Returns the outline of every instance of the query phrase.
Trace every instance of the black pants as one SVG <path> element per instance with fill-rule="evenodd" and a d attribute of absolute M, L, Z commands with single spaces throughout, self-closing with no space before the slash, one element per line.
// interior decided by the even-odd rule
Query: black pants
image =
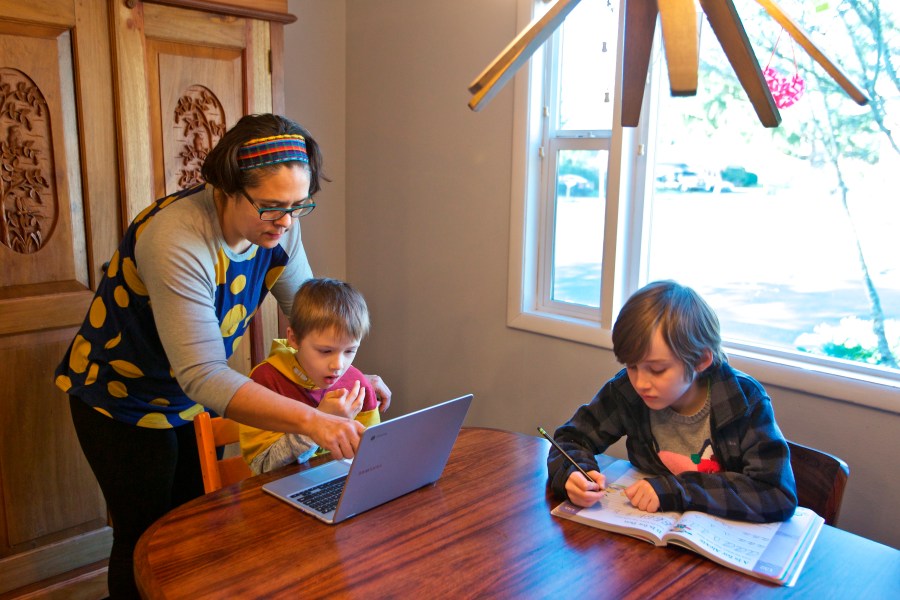
<path fill-rule="evenodd" d="M 83 451 L 98 481 L 111 516 L 113 531 L 113 544 L 109 563 L 108 582 L 110 597 L 114 599 L 139 598 L 133 574 L 134 550 L 139 537 L 153 522 L 173 508 L 203 494 L 203 487 L 194 428 L 188 425 L 172 429 L 152 429 L 129 425 L 106 417 L 75 397 L 70 397 L 72 419 Z"/>

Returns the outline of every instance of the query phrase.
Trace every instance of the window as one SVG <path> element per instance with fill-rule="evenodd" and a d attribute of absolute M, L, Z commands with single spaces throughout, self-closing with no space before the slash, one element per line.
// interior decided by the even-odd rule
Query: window
<path fill-rule="evenodd" d="M 811 373 L 817 382 L 802 381 L 803 389 L 857 401 L 860 385 L 874 385 L 886 402 L 877 405 L 897 410 L 896 401 L 886 399 L 900 387 L 900 249 L 900 202 L 894 196 L 891 175 L 900 171 L 900 101 L 898 8 L 885 0 L 820 3 L 784 0 L 779 4 L 872 100 L 861 108 L 753 1 L 736 5 L 761 67 L 771 69 L 783 123 L 770 130 L 760 124 L 704 16 L 700 21 L 700 87 L 695 98 L 674 98 L 669 95 L 665 59 L 657 39 L 639 128 L 620 128 L 616 82 L 620 79 L 622 22 L 617 0 L 583 0 L 517 79 L 517 143 L 512 218 L 509 325 L 610 348 L 610 329 L 621 301 L 646 282 L 670 277 L 697 289 L 717 310 L 729 354 L 740 369 L 752 364 L 754 374 L 770 383 L 794 387 Z M 530 9 L 545 10 L 544 1 L 521 0 Z"/>
<path fill-rule="evenodd" d="M 551 41 L 550 62 L 545 77 L 549 110 L 545 111 L 542 146 L 544 153 L 541 178 L 545 196 L 557 200 L 545 204 L 545 227 L 541 237 L 549 251 L 542 264 L 539 277 L 541 306 L 590 319 L 590 314 L 581 307 L 598 309 L 601 287 L 600 277 L 606 202 L 606 183 L 613 124 L 614 89 L 618 22 L 613 10 L 598 3 L 587 3 Z"/>

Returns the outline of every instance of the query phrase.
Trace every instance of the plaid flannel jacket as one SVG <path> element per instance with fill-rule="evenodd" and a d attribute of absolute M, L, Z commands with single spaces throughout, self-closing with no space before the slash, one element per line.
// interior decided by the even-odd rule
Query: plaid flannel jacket
<path fill-rule="evenodd" d="M 711 378 L 710 428 L 714 453 L 723 471 L 718 473 L 686 472 L 675 476 L 666 468 L 658 456 L 658 445 L 652 434 L 648 408 L 631 385 L 624 369 L 603 386 L 590 403 L 580 407 L 568 422 L 555 431 L 554 438 L 585 471 L 597 470 L 596 456 L 625 436 L 628 458 L 636 469 L 654 476 L 648 479 L 659 497 L 661 511 L 700 511 L 730 519 L 759 522 L 783 521 L 791 517 L 797 505 L 796 486 L 790 463 L 788 446 L 776 423 L 770 397 L 756 380 L 725 363 L 704 373 L 703 377 Z M 557 496 L 565 498 L 565 483 L 574 467 L 551 446 L 548 461 L 549 486 Z"/>

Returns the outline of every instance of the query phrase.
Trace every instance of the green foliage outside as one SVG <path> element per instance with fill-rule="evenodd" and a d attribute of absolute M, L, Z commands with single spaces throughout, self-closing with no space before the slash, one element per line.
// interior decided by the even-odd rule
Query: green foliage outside
<path fill-rule="evenodd" d="M 873 331 L 872 321 L 853 317 L 842 318 L 837 326 L 824 323 L 817 325 L 812 333 L 801 334 L 794 343 L 798 349 L 804 352 L 840 359 L 876 365 L 885 363 L 879 348 L 878 340 Z M 891 351 L 895 357 L 900 351 L 900 321 L 893 319 L 885 320 L 885 333 L 887 338 L 893 341 Z"/>

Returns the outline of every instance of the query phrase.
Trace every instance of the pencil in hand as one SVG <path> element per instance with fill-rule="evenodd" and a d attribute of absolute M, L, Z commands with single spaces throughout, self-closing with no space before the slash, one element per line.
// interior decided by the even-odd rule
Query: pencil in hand
<path fill-rule="evenodd" d="M 592 478 L 555 440 L 539 425 L 537 429 L 541 435 L 547 439 L 568 461 L 578 469 L 587 480 L 599 485 L 599 483 Z M 604 491 L 605 488 L 601 486 L 598 491 Z"/>

